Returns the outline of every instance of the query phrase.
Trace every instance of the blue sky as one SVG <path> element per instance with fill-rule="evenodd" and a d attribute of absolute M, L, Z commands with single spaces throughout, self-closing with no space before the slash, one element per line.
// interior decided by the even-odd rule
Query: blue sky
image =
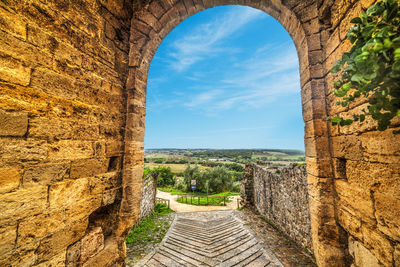
<path fill-rule="evenodd" d="M 293 43 L 288 33 L 275 19 L 263 12 L 252 8 L 240 6 L 224 6 L 206 10 L 192 16 L 181 23 L 163 40 L 151 64 L 148 79 L 145 148 L 288 148 L 304 150 L 304 124 L 302 120 L 301 107 L 298 57 Z"/>

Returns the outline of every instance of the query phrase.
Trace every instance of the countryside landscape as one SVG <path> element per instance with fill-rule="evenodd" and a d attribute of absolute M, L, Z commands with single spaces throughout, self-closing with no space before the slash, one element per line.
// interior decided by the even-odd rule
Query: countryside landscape
<path fill-rule="evenodd" d="M 184 249 L 191 246 L 189 235 L 183 243 L 172 242 L 179 236 L 166 234 L 173 221 L 177 221 L 187 214 L 200 214 L 197 216 L 223 216 L 223 224 L 229 222 L 230 213 L 223 213 L 239 210 L 247 214 L 246 219 L 251 218 L 264 227 L 270 227 L 269 233 L 277 239 L 287 240 L 284 246 L 298 256 L 296 261 L 304 266 L 314 266 L 314 262 L 311 252 L 299 250 L 298 243 L 303 242 L 293 242 L 285 235 L 278 232 L 274 227 L 281 227 L 286 224 L 280 219 L 274 219 L 278 226 L 273 225 L 266 217 L 250 215 L 249 210 L 243 211 L 246 200 L 245 194 L 250 194 L 249 190 L 241 188 L 249 178 L 249 174 L 244 178 L 244 172 L 248 172 L 255 166 L 262 168 L 262 173 L 271 177 L 278 187 L 282 182 L 281 177 L 288 177 L 285 179 L 298 188 L 288 186 L 281 195 L 286 195 L 293 189 L 304 193 L 305 186 L 301 184 L 305 177 L 305 156 L 303 151 L 291 149 L 145 149 L 143 178 L 146 190 L 143 195 L 141 211 L 148 210 L 147 206 L 153 206 L 155 195 L 157 204 L 149 210 L 155 210 L 145 216 L 130 232 L 126 241 L 128 250 L 127 261 L 128 266 L 140 266 L 149 260 L 146 257 L 148 249 L 158 251 L 154 247 L 164 239 L 172 241 L 171 245 L 162 245 L 169 249 L 174 247 Z M 288 210 L 299 212 L 298 218 L 304 217 L 308 218 L 302 203 L 295 211 L 291 206 Z M 293 192 L 290 200 L 284 200 L 274 196 L 274 201 L 285 201 L 289 203 L 296 199 L 298 193 Z M 226 238 L 239 241 L 240 237 L 233 234 Z M 267 260 L 261 256 L 254 264 L 259 264 Z M 197 224 L 197 220 L 184 227 L 188 229 Z M 290 172 L 294 170 L 300 170 L 301 174 L 295 176 Z M 261 250 L 258 246 L 253 253 L 259 255 Z M 174 252 L 170 257 L 181 255 Z M 235 232 L 234 228 L 228 227 L 229 231 Z M 241 249 L 249 249 L 245 244 Z M 306 201 L 304 195 L 298 195 Z M 307 218 L 304 222 L 307 230 Z M 272 189 L 278 193 L 279 188 Z M 271 261 L 273 256 L 267 256 Z M 200 212 L 209 212 L 205 215 Z M 253 188 L 257 185 L 250 184 Z M 254 226 L 254 222 L 248 224 Z M 198 245 L 195 241 L 192 245 Z M 310 247 L 308 242 L 305 246 Z M 285 252 L 285 257 L 289 256 Z M 152 258 L 150 262 L 156 260 Z M 294 260 L 289 263 L 294 264 Z M 265 192 L 260 194 L 264 196 Z"/>
<path fill-rule="evenodd" d="M 209 191 L 213 193 L 233 192 L 240 193 L 240 183 L 242 179 L 243 171 L 245 164 L 252 163 L 263 166 L 273 172 L 277 172 L 281 168 L 289 166 L 290 164 L 301 165 L 305 165 L 305 156 L 303 151 L 298 150 L 276 149 L 147 149 L 145 152 L 144 164 L 145 174 L 151 171 L 159 171 L 158 184 L 160 190 L 167 190 L 176 189 L 175 193 L 181 191 L 190 192 L 189 181 L 197 179 L 197 192 L 207 193 L 206 181 L 211 179 L 214 181 L 219 180 L 219 188 L 213 188 L 217 185 L 211 181 Z"/>

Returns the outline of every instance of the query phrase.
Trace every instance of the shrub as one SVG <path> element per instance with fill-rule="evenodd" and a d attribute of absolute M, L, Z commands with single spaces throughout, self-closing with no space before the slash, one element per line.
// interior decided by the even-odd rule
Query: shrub
<path fill-rule="evenodd" d="M 189 164 L 184 172 L 184 176 L 183 183 L 180 187 L 188 192 L 192 191 L 191 190 L 191 180 L 196 180 L 196 192 L 207 192 L 207 183 L 208 185 L 208 193 L 218 193 L 232 190 L 233 184 L 233 176 L 231 171 L 224 167 L 219 166 L 201 171 L 197 165 L 192 168 Z"/>
<path fill-rule="evenodd" d="M 153 169 L 145 168 L 143 172 L 143 177 L 145 177 L 150 174 L 156 176 L 157 176 L 157 186 L 162 187 L 169 186 L 173 186 L 175 182 L 175 178 L 172 172 L 170 167 L 160 166 L 158 167 L 154 167 Z"/>
<path fill-rule="evenodd" d="M 231 173 L 227 168 L 223 167 L 217 167 L 213 168 L 207 169 L 203 171 L 202 176 L 203 181 L 208 181 L 208 185 L 209 187 L 208 189 L 209 193 L 218 193 L 227 191 L 231 191 L 233 186 L 233 181 Z"/>

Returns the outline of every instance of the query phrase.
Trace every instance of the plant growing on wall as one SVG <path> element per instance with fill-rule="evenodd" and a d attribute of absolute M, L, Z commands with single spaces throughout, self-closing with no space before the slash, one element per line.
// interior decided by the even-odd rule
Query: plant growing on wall
<path fill-rule="evenodd" d="M 327 118 L 335 125 L 339 124 L 342 126 L 351 124 L 356 121 L 364 122 L 366 114 L 370 114 L 372 118 L 378 122 L 378 129 L 382 131 L 388 128 L 391 120 L 396 116 L 400 116 L 400 13 L 398 0 L 384 0 L 369 7 L 367 11 L 359 16 L 350 20 L 353 25 L 347 33 L 347 37 L 353 45 L 350 51 L 343 54 L 342 58 L 336 62 L 331 70 L 332 73 L 342 73 L 341 77 L 334 81 L 335 86 L 334 95 L 342 99 L 336 103 L 346 108 L 352 101 L 362 96 L 367 98 L 369 102 L 367 109 L 362 110 L 362 113 L 354 115 L 352 119 L 346 119 L 337 116 L 332 118 Z M 394 133 L 400 133 L 400 130 Z"/>

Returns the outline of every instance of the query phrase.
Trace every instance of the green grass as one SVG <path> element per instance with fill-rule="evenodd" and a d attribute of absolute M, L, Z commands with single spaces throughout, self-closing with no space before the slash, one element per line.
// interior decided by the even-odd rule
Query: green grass
<path fill-rule="evenodd" d="M 189 196 L 187 199 L 183 197 L 184 198 L 179 198 L 178 197 L 177 202 L 185 204 L 194 205 L 201 205 L 203 206 L 208 204 L 210 206 L 224 206 L 223 198 L 214 198 L 210 196 L 209 195 L 208 202 L 206 197 L 194 197 L 191 202 L 191 198 Z M 226 203 L 231 201 L 226 198 Z"/>
<path fill-rule="evenodd" d="M 166 192 L 171 194 L 172 195 L 185 194 L 189 194 L 187 193 L 183 193 L 185 192 L 176 189 L 172 187 L 157 187 L 157 189 L 163 192 Z"/>
<path fill-rule="evenodd" d="M 223 205 L 223 198 L 211 198 L 214 196 L 227 196 L 225 197 L 240 195 L 240 193 L 238 192 L 221 192 L 223 193 L 214 194 L 210 194 L 209 197 L 208 201 L 209 205 L 215 205 L 219 206 Z M 158 187 L 158 190 L 169 193 L 172 195 L 176 195 L 193 196 L 193 192 L 186 192 L 178 190 L 174 188 L 168 187 Z M 206 199 L 207 194 L 202 192 L 195 192 L 194 195 L 196 198 L 193 199 L 192 204 L 193 205 L 206 205 L 207 203 L 207 197 Z M 190 204 L 190 198 L 188 198 L 188 203 L 186 203 L 186 199 L 177 199 L 177 202 L 185 204 Z M 226 198 L 226 203 L 227 203 L 232 201 L 227 199 L 229 198 Z M 198 204 L 198 199 L 197 197 L 200 197 L 200 204 Z"/>
<path fill-rule="evenodd" d="M 159 218 L 172 212 L 173 212 L 166 204 L 157 203 L 153 214 L 147 217 L 138 224 L 131 230 L 126 239 L 126 244 L 134 244 L 132 243 L 141 244 L 145 244 L 150 242 L 155 243 L 160 243 L 168 230 L 170 225 L 167 221 L 161 220 Z"/>
<path fill-rule="evenodd" d="M 193 193 L 191 192 L 186 192 L 179 190 L 176 189 L 172 187 L 157 187 L 157 189 L 163 192 L 167 192 L 171 194 L 172 195 L 193 195 Z M 221 193 L 209 195 L 210 196 L 231 196 L 240 195 L 240 192 L 223 192 Z M 208 194 L 201 192 L 196 192 L 195 191 L 194 196 L 205 196 Z"/>
<path fill-rule="evenodd" d="M 154 163 L 145 163 L 145 167 L 152 168 L 162 166 L 166 167 L 170 167 L 172 172 L 175 173 L 180 173 L 184 172 L 187 166 L 187 164 L 174 164 Z M 206 169 L 211 167 L 198 165 L 200 170 Z"/>
<path fill-rule="evenodd" d="M 299 156 L 300 157 L 304 157 L 305 156 L 301 154 L 297 155 L 289 155 L 277 152 L 269 152 L 270 155 L 252 155 L 252 159 L 257 160 L 264 158 L 267 158 L 267 160 L 273 160 L 277 161 L 281 160 L 286 161 L 288 160 L 293 161 L 298 161 Z"/>
<path fill-rule="evenodd" d="M 188 198 L 182 197 L 184 198 L 179 198 L 178 197 L 177 202 L 185 204 L 196 205 L 202 205 L 219 206 L 223 206 L 224 204 L 224 198 L 221 196 L 225 196 L 225 203 L 228 203 L 232 201 L 227 197 L 231 196 L 240 195 L 240 193 L 232 192 L 224 192 L 222 193 L 209 195 L 207 201 L 207 197 L 204 193 L 200 193 L 196 194 L 195 192 L 195 197 L 191 199 L 191 197 L 190 199 L 191 194 L 187 194 Z"/>
<path fill-rule="evenodd" d="M 156 159 L 160 158 L 165 159 L 169 157 L 171 155 L 165 154 L 152 154 L 150 155 L 146 155 L 146 158 Z"/>

